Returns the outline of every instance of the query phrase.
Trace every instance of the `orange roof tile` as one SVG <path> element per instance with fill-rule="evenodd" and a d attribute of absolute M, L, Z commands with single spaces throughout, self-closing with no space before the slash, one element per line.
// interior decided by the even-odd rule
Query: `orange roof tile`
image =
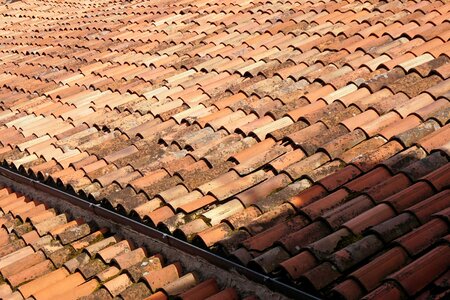
<path fill-rule="evenodd" d="M 16 193 L 6 188 L 0 188 L 0 195 L 1 222 L 11 224 L 0 232 L 0 272 L 4 280 L 0 287 L 1 299 L 22 299 L 31 297 L 38 299 L 54 299 L 60 297 L 72 299 L 90 298 L 95 299 L 111 298 L 117 295 L 127 299 L 132 296 L 137 299 L 143 299 L 152 295 L 157 295 L 157 288 L 164 296 L 173 296 L 185 293 L 189 295 L 199 293 L 203 290 L 210 296 L 220 293 L 220 288 L 215 278 L 203 281 L 194 273 L 186 273 L 178 262 L 164 267 L 163 257 L 159 254 L 149 255 L 144 247 L 135 248 L 134 242 L 128 239 L 121 239 L 105 228 L 99 228 L 93 223 L 86 224 L 82 219 L 73 220 L 62 218 L 63 224 L 55 226 L 55 218 L 49 219 L 27 219 L 27 213 L 37 207 L 38 203 L 27 198 L 25 202 L 21 202 Z M 2 201 L 11 198 L 21 212 L 14 215 L 6 208 L 12 204 Z M 49 232 L 38 232 L 38 228 L 42 228 L 44 223 L 48 229 L 50 225 L 55 229 Z M 31 233 L 35 233 L 35 238 L 29 239 Z"/>
<path fill-rule="evenodd" d="M 293 286 L 304 287 L 322 296 L 354 298 L 439 296 L 439 288 L 446 277 L 448 248 L 443 214 L 448 208 L 450 138 L 449 134 L 450 6 L 444 1 L 303 1 L 166 1 L 79 0 L 64 3 L 48 0 L 3 1 L 0 7 L 0 160 L 3 166 L 78 196 L 230 258 L 273 277 L 282 277 Z M 16 218 L 30 219 L 33 228 L 4 251 L 17 251 L 32 243 L 45 244 L 40 235 L 50 234 L 53 239 L 71 240 L 69 233 L 76 228 L 88 230 L 81 220 L 69 221 L 66 216 L 5 190 L 0 205 L 5 214 L 2 223 L 7 231 Z M 101 280 L 117 275 L 118 269 L 101 267 L 103 273 L 89 281 L 71 272 L 58 279 L 72 299 L 87 295 L 99 284 L 105 287 L 95 292 L 98 298 L 135 293 L 166 285 L 165 277 L 149 278 L 144 286 L 123 274 L 104 284 Z M 220 291 L 213 283 L 188 290 L 195 280 L 194 276 L 173 273 L 170 288 L 187 299 L 215 294 L 215 298 L 236 298 L 233 290 Z M 105 249 L 92 249 L 104 263 L 128 264 L 144 254 L 123 241 Z M 425 240 L 420 252 L 410 254 L 405 242 L 421 238 L 422 226 L 436 226 L 437 238 Z M 31 275 L 26 273 L 11 278 L 12 288 L 0 285 L 0 295 L 17 293 L 16 286 Z M 32 295 L 43 299 L 55 296 L 50 288 L 36 294 L 32 284 L 18 290 L 25 297 Z M 34 257 L 39 272 L 58 277 L 46 258 Z M 151 298 L 165 298 L 166 294 L 154 293 Z M 8 259 L 22 261 L 20 253 Z M 88 247 L 80 240 L 75 247 Z M 81 287 L 74 291 L 72 282 Z"/>

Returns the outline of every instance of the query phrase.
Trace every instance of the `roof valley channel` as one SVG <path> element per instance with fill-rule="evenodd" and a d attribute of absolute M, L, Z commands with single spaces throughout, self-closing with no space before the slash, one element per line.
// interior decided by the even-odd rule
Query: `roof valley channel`
<path fill-rule="evenodd" d="M 48 299 L 64 293 L 74 299 L 108 299 L 115 296 L 126 298 L 132 295 L 141 299 L 148 297 L 169 297 L 177 295 L 183 299 L 189 295 L 202 298 L 205 291 L 210 296 L 224 292 L 242 299 L 256 296 L 261 299 L 268 297 L 272 299 L 289 299 L 284 296 L 256 283 L 250 285 L 246 277 L 213 265 L 196 253 L 190 254 L 179 247 L 170 245 L 164 237 L 152 238 L 149 234 L 125 223 L 116 223 L 121 220 L 72 203 L 65 198 L 59 198 L 57 193 L 53 194 L 48 192 L 48 188 L 40 189 L 24 182 L 33 183 L 26 179 L 10 178 L 3 173 L 0 177 L 2 221 L 8 216 L 8 222 L 15 225 L 4 227 L 2 234 L 21 242 L 11 254 L 0 258 L 1 273 L 11 287 L 2 286 L 2 297 L 34 297 Z M 58 282 L 64 278 L 74 286 L 66 290 L 58 290 L 48 281 Z M 3 199 L 25 200 L 10 211 L 6 209 L 12 205 L 5 205 Z M 176 266 L 176 276 L 170 280 L 164 279 L 171 266 Z M 35 275 L 27 275 L 23 264 L 25 259 Z M 145 277 L 152 270 L 162 274 Z M 124 279 L 126 282 L 120 284 L 114 282 Z M 207 288 L 204 292 L 197 291 L 197 285 L 200 290 Z M 75 282 L 75 278 L 79 278 L 80 282 Z M 188 282 L 183 281 L 190 276 Z M 306 293 L 304 299 L 309 299 Z"/>
<path fill-rule="evenodd" d="M 448 254 L 448 239 L 442 234 L 424 241 L 429 226 L 441 227 L 448 211 L 450 139 L 450 5 L 445 0 L 340 1 L 281 0 L 167 1 L 78 0 L 74 1 L 31 0 L 0 3 L 0 162 L 4 172 L 20 176 L 47 191 L 59 191 L 85 209 L 107 215 L 187 251 L 191 249 L 248 273 L 268 288 L 306 292 L 326 298 L 339 297 L 346 299 L 375 298 L 379 293 L 389 298 L 439 298 L 448 272 L 436 267 L 426 281 L 420 267 L 436 255 Z M 381 264 L 377 277 L 365 278 L 361 275 L 373 266 L 378 257 L 393 258 L 395 265 Z M 398 241 L 410 234 L 421 247 L 419 253 L 412 253 Z M 5 209 L 14 210 L 16 205 L 33 206 L 26 199 L 6 198 Z M 131 283 L 121 274 L 109 286 L 110 291 Z M 192 275 L 179 280 L 183 283 L 193 283 Z M 36 228 L 42 233 L 49 224 L 43 223 Z M 65 224 L 74 220 L 54 219 Z M 395 234 L 387 229 L 398 228 Z"/>

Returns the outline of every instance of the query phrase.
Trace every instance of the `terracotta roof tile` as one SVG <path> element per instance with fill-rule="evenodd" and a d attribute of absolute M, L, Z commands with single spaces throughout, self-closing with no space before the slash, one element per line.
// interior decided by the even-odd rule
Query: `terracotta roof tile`
<path fill-rule="evenodd" d="M 178 263 L 163 268 L 160 262 L 162 257 L 156 257 L 147 258 L 146 252 L 142 247 L 129 252 L 130 240 L 121 240 L 115 236 L 106 237 L 107 230 L 103 230 L 94 232 L 93 225 L 84 224 L 82 220 L 78 220 L 74 225 L 79 227 L 68 226 L 74 222 L 69 222 L 64 226 L 54 232 L 54 237 L 46 235 L 40 246 L 34 243 L 32 248 L 24 243 L 13 252 L 7 253 L 2 251 L 0 262 L 0 271 L 11 287 L 10 289 L 3 287 L 1 291 L 3 296 L 26 297 L 32 296 L 41 299 L 51 299 L 63 294 L 72 299 L 95 294 L 95 297 L 120 295 L 124 297 L 135 296 L 143 299 L 151 294 L 150 288 L 154 289 L 162 287 L 165 293 L 172 295 L 183 293 L 192 293 L 203 288 L 197 287 L 198 279 L 193 273 L 182 274 L 181 267 Z M 27 224 L 33 226 L 50 223 L 44 219 L 34 221 L 32 225 L 22 217 L 25 223 L 20 221 L 4 232 L 5 238 L 12 238 L 19 234 L 17 230 Z M 149 287 L 142 283 L 134 283 L 150 271 L 153 275 Z M 205 282 L 214 282 L 208 293 L 214 295 L 220 291 L 220 287 L 212 279 Z M 2 188 L 2 199 L 7 199 L 7 195 L 16 196 L 13 191 Z M 95 257 L 101 257 L 104 261 L 121 268 L 126 272 L 119 275 L 120 270 L 113 266 L 109 266 Z M 72 247 L 80 251 L 72 251 L 68 257 L 62 253 Z M 170 275 L 170 266 L 175 266 L 176 278 Z M 72 243 L 64 248 L 58 247 L 61 240 L 64 244 Z M 82 235 L 77 232 L 84 225 L 86 229 Z M 1 205 L 2 210 L 9 205 L 4 200 Z M 16 203 L 20 203 L 20 198 L 10 197 Z M 10 221 L 15 220 L 9 211 Z M 143 268 L 140 272 L 135 268 Z M 22 238 L 17 236 L 18 242 Z M 158 278 L 155 272 L 159 272 Z"/>
<path fill-rule="evenodd" d="M 218 250 L 270 276 L 287 276 L 286 283 L 309 287 L 323 297 L 338 295 L 348 298 L 427 295 L 445 273 L 442 269 L 422 283 L 420 258 L 391 243 L 422 223 L 441 228 L 433 214 L 445 210 L 449 151 L 448 126 L 449 75 L 448 6 L 440 1 L 390 2 L 280 2 L 210 3 L 206 1 L 121 3 L 112 1 L 60 3 L 35 0 L 26 2 L 18 1 L 0 6 L 1 53 L 0 82 L 0 159 L 5 167 L 51 185 L 205 247 Z M 147 254 L 140 248 L 112 246 L 127 244 L 127 239 L 92 246 L 91 226 L 79 220 L 73 220 L 25 197 L 5 195 L 0 200 L 5 216 L 1 218 L 5 228 L 20 238 L 1 251 L 7 255 L 32 244 L 46 254 L 29 257 L 37 263 L 28 269 L 48 275 L 68 254 L 67 246 L 83 249 L 115 267 L 97 266 L 102 275 L 77 281 L 76 268 L 61 279 L 69 299 L 90 295 L 94 297 L 146 298 L 156 287 L 164 290 L 149 296 L 164 299 L 174 293 L 189 298 L 212 296 L 238 298 L 233 288 L 222 292 L 213 279 L 186 290 L 199 282 L 193 274 L 179 274 L 171 281 L 137 282 L 135 276 L 117 271 Z M 30 274 L 21 269 L 8 280 L 13 290 L 2 284 L 0 292 L 16 297 Z M 449 252 L 435 240 L 419 252 L 426 260 L 433 251 Z M 51 285 L 37 297 L 55 297 Z M 409 276 L 391 275 L 406 266 Z M 61 242 L 50 247 L 48 238 Z M 33 37 L 24 33 L 32 27 Z M 17 252 L 17 261 L 26 261 Z M 26 225 L 15 224 L 15 218 Z"/>

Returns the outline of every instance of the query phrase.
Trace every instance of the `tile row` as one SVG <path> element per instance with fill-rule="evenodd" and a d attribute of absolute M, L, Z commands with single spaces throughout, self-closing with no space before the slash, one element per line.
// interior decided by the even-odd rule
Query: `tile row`
<path fill-rule="evenodd" d="M 340 295 L 351 300 L 380 289 L 390 293 L 405 293 L 404 282 L 386 277 L 419 257 L 407 252 L 405 263 L 387 271 L 369 287 L 352 274 L 392 248 L 398 238 L 427 223 L 448 206 L 448 178 L 450 87 L 449 5 L 439 1 L 226 1 L 213 4 L 203 1 L 82 2 L 62 4 L 49 1 L 30 1 L 34 4 L 19 2 L 1 7 L 0 35 L 0 157 L 4 166 L 113 210 L 229 258 L 271 276 L 283 276 L 289 283 L 328 295 Z M 409 221 L 409 228 L 386 241 L 378 231 L 366 231 L 372 227 Z M 397 207 L 395 195 L 399 192 L 415 193 L 417 189 L 430 192 Z M 434 201 L 434 196 L 442 203 L 426 212 L 411 210 L 424 201 Z M 436 278 L 430 280 L 409 296 L 428 290 Z M 351 255 L 343 266 L 342 255 Z M 434 251 L 435 244 L 428 244 L 426 249 Z M 449 254 L 444 247 L 436 251 Z"/>
<path fill-rule="evenodd" d="M 176 296 L 180 299 L 238 299 L 238 292 L 232 287 L 221 289 L 215 278 L 202 279 L 200 273 L 186 272 L 179 262 L 166 262 L 161 254 L 152 252 L 144 246 L 138 246 L 132 241 L 110 231 L 110 228 L 100 227 L 92 223 L 86 222 L 81 218 L 73 219 L 66 213 L 61 213 L 43 203 L 26 197 L 7 188 L 1 188 L 0 193 L 1 224 L 0 237 L 0 272 L 2 279 L 0 286 L 0 298 L 5 299 L 53 299 L 61 297 L 68 299 L 165 299 Z"/>

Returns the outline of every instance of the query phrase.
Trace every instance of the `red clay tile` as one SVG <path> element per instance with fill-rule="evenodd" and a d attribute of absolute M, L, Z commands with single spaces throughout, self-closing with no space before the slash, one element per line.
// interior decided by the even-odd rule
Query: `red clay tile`
<path fill-rule="evenodd" d="M 407 297 L 401 289 L 395 285 L 390 283 L 385 283 L 378 288 L 372 292 L 365 296 L 365 299 L 393 299 L 391 298 L 397 299 L 401 299 Z"/>
<path fill-rule="evenodd" d="M 400 247 L 395 247 L 375 259 L 364 266 L 360 268 L 351 274 L 352 277 L 357 279 L 368 291 L 372 290 L 389 274 L 405 265 L 409 260 L 406 252 Z"/>
<path fill-rule="evenodd" d="M 327 195 L 327 191 L 321 186 L 319 185 L 315 185 L 308 189 L 307 189 L 299 194 L 290 199 L 289 200 L 290 203 L 294 205 L 294 207 L 300 208 L 309 204 Z"/>
<path fill-rule="evenodd" d="M 205 299 L 209 300 L 235 300 L 239 299 L 238 295 L 235 289 L 233 288 L 228 288 L 214 295 L 210 296 Z"/>
<path fill-rule="evenodd" d="M 205 299 L 214 295 L 218 293 L 219 291 L 218 285 L 215 279 L 207 279 L 194 287 L 183 293 L 178 296 L 182 299 L 189 300 L 201 299 Z"/>
<path fill-rule="evenodd" d="M 33 292 L 33 297 L 37 299 L 52 299 L 53 297 L 57 297 L 74 288 L 79 285 L 84 283 L 84 279 L 80 273 L 75 273 L 70 275 L 63 279 L 53 283 L 53 284 L 34 293 Z M 55 283 L 58 287 L 57 289 L 54 287 Z"/>
<path fill-rule="evenodd" d="M 353 158 L 350 162 L 360 169 L 366 172 L 370 170 L 383 161 L 389 158 L 404 149 L 399 142 L 395 141 L 391 141 L 385 144 L 384 145 L 383 139 L 377 139 L 372 141 L 380 146 L 372 150 L 372 149 L 359 156 Z"/>
<path fill-rule="evenodd" d="M 296 232 L 294 232 L 283 237 L 276 243 L 282 244 L 284 248 L 288 250 L 291 254 L 295 254 L 299 252 L 302 248 L 311 243 L 329 234 L 331 232 L 325 223 L 318 221 L 320 222 L 314 222 L 310 224 Z"/>
<path fill-rule="evenodd" d="M 94 292 L 98 286 L 98 281 L 94 279 L 91 280 L 80 285 L 76 287 L 65 293 L 65 297 L 67 297 L 67 299 L 76 299 L 82 297 L 87 296 Z"/>
<path fill-rule="evenodd" d="M 290 166 L 283 171 L 288 174 L 290 178 L 294 180 L 298 179 L 302 176 L 305 175 L 329 161 L 329 156 L 324 153 L 318 152 Z"/>
<path fill-rule="evenodd" d="M 244 226 L 248 224 L 252 221 L 257 218 L 261 215 L 261 212 L 257 207 L 251 206 L 242 211 L 229 217 L 224 221 L 228 224 L 232 227 L 232 228 L 237 229 Z"/>
<path fill-rule="evenodd" d="M 334 287 L 331 292 L 332 297 L 341 297 L 347 299 L 359 299 L 363 297 L 364 295 L 364 291 L 361 287 L 356 281 L 352 279 L 348 279 Z"/>
<path fill-rule="evenodd" d="M 333 159 L 338 157 L 346 151 L 349 150 L 360 143 L 366 139 L 366 135 L 363 131 L 358 129 L 358 130 L 353 131 L 335 138 L 324 145 L 320 149 L 326 152 Z"/>
<path fill-rule="evenodd" d="M 338 248 L 341 244 L 343 239 L 351 237 L 353 233 L 344 228 L 338 230 L 315 242 L 308 245 L 308 249 L 313 252 L 315 256 L 322 260 L 329 255 Z"/>
<path fill-rule="evenodd" d="M 312 220 L 320 216 L 325 212 L 340 204 L 345 200 L 349 193 L 344 189 L 340 189 L 322 198 L 318 199 L 312 203 L 307 205 L 303 208 L 302 207 L 302 212 L 306 213 Z"/>
<path fill-rule="evenodd" d="M 146 254 L 145 250 L 142 248 L 138 248 L 130 252 L 126 252 L 120 255 L 113 258 L 114 263 L 116 263 L 121 269 L 125 269 L 134 265 L 140 262 L 145 258 Z"/>
<path fill-rule="evenodd" d="M 308 251 L 304 251 L 299 254 L 281 263 L 280 265 L 288 274 L 291 278 L 296 279 L 300 277 L 307 270 L 311 269 L 317 265 L 317 261 L 315 257 Z"/>
<path fill-rule="evenodd" d="M 395 96 L 396 97 L 401 97 L 401 95 L 394 95 L 392 91 L 387 88 L 381 88 L 381 89 L 374 92 L 369 95 L 368 96 L 358 100 L 354 103 L 360 110 L 366 110 L 371 107 L 372 104 L 378 103 L 387 99 L 391 99 L 389 97 Z M 358 121 L 362 124 L 364 120 L 363 120 Z M 363 88 L 366 89 L 368 88 Z M 351 95 L 350 93 L 349 96 Z"/>
<path fill-rule="evenodd" d="M 251 147 L 244 150 L 232 156 L 233 159 L 240 163 L 241 163 L 251 158 L 254 154 L 255 153 L 259 153 L 272 147 L 275 143 L 276 142 L 272 139 L 267 139 L 263 141 L 256 144 Z"/>
<path fill-rule="evenodd" d="M 258 231 L 254 230 L 252 231 L 259 233 L 242 242 L 243 246 L 248 249 L 253 250 L 262 251 L 269 247 L 276 241 L 284 236 L 288 234 L 292 231 L 299 230 L 308 224 L 309 222 L 306 218 L 301 216 L 298 216 L 288 220 L 279 223 L 275 225 L 269 223 L 269 225 L 273 225 L 271 227 L 267 226 L 266 230 L 259 229 Z"/>
<path fill-rule="evenodd" d="M 16 287 L 21 284 L 26 282 L 32 280 L 49 273 L 54 270 L 54 266 L 50 260 L 44 260 L 37 263 L 29 267 L 29 268 L 10 275 L 7 277 L 8 281 L 11 285 L 11 286 Z"/>
<path fill-rule="evenodd" d="M 394 155 L 383 162 L 382 165 L 384 166 L 393 173 L 396 173 L 400 171 L 410 167 L 416 163 L 420 160 L 426 160 L 426 152 L 421 149 L 417 147 L 411 147 Z M 406 171 L 405 173 L 409 175 Z"/>
<path fill-rule="evenodd" d="M 445 100 L 448 96 L 448 6 L 438 2 L 403 3 L 392 1 L 381 5 L 370 3 L 266 3 L 229 4 L 179 3 L 165 14 L 153 15 L 161 4 L 157 3 L 150 9 L 145 3 L 131 10 L 125 4 L 122 15 L 109 15 L 98 22 L 107 12 L 116 8 L 114 2 L 95 7 L 84 4 L 75 5 L 78 10 L 100 17 L 88 18 L 81 30 L 68 30 L 73 27 L 55 3 L 51 18 L 64 22 L 66 29 L 54 46 L 48 36 L 53 29 L 40 22 L 49 12 L 36 12 L 35 7 L 9 3 L 8 10 L 0 12 L 7 19 L 20 8 L 16 23 L 8 24 L 9 35 L 1 40 L 4 66 L 0 73 L 2 142 L 0 157 L 4 166 L 101 204 L 120 213 L 175 234 L 206 247 L 217 245 L 219 250 L 254 265 L 257 270 L 272 271 L 287 252 L 272 244 L 290 235 L 305 231 L 311 221 L 305 215 L 328 222 L 336 231 L 307 246 L 321 259 L 337 251 L 372 241 L 374 235 L 388 243 L 418 226 L 416 217 L 424 222 L 448 204 L 435 193 L 447 188 L 446 165 L 450 147 L 447 136 L 448 113 Z M 69 244 L 86 255 L 104 252 L 119 240 L 105 238 L 102 232 L 90 234 L 89 225 L 61 219 L 54 210 L 45 210 L 43 205 L 12 197 L 2 201 L 4 212 L 11 212 L 0 220 L 5 228 L 21 238 L 2 249 L 3 254 L 29 244 L 46 252 L 55 262 L 66 257 Z M 325 298 L 330 297 L 328 285 L 338 294 L 359 298 L 374 290 L 388 274 L 378 277 L 368 289 L 357 277 L 341 278 L 329 261 L 309 265 L 293 277 L 296 283 L 307 283 Z M 149 291 L 144 282 L 130 284 L 127 275 L 135 282 L 140 278 L 110 266 L 98 279 L 106 281 L 114 295 L 127 298 L 134 293 Z M 66 291 L 69 299 L 92 293 L 99 298 L 112 296 L 101 282 L 94 280 Z M 116 265 L 127 266 L 138 261 L 144 253 L 139 249 L 120 254 L 113 251 L 106 259 L 116 258 Z M 407 296 L 398 284 L 388 280 L 371 296 Z M 31 24 L 43 36 L 30 43 L 20 28 Z M 40 262 L 30 268 L 48 274 L 48 264 Z M 358 268 L 371 263 L 355 252 Z M 67 265 L 70 270 L 83 261 L 81 254 L 78 262 L 73 257 Z M 338 268 L 348 277 L 347 264 L 340 260 Z M 97 29 L 107 33 L 100 39 L 90 37 Z M 18 220 L 31 219 L 31 224 L 20 224 L 9 217 L 17 215 Z M 222 292 L 223 297 L 238 297 L 232 289 Z M 390 274 L 400 269 L 404 262 L 388 268 Z M 178 283 L 168 289 L 177 292 L 184 291 Z M 50 232 L 60 242 L 51 246 L 51 237 Z M 168 298 L 162 292 L 151 297 Z M 151 25 L 146 32 L 141 30 L 143 24 Z M 20 42 L 11 45 L 11 35 Z M 126 132 L 124 142 L 117 136 Z M 35 16 L 33 25 L 27 15 Z"/>
<path fill-rule="evenodd" d="M 378 133 L 387 139 L 389 139 L 395 135 L 402 133 L 419 125 L 421 121 L 420 119 L 415 116 L 409 116 L 404 119 L 403 119 L 388 127 Z"/>
<path fill-rule="evenodd" d="M 309 271 L 302 276 L 302 280 L 306 281 L 313 286 L 315 289 L 319 290 L 327 286 L 331 282 L 332 282 L 341 276 L 340 272 L 329 262 L 326 262 L 322 264 Z"/>
<path fill-rule="evenodd" d="M 279 263 L 289 258 L 289 254 L 281 247 L 275 247 L 265 252 L 261 255 L 257 256 L 249 261 L 247 262 L 248 267 L 258 271 L 261 273 L 267 274 L 273 272 Z"/>
<path fill-rule="evenodd" d="M 9 266 L 4 266 L 1 270 L 2 275 L 6 278 L 8 278 L 21 272 L 24 271 L 33 266 L 44 261 L 45 257 L 43 253 L 41 252 L 36 252 L 29 255 L 18 260 L 16 263 L 8 265 Z M 12 285 L 15 286 L 17 285 Z"/>
<path fill-rule="evenodd" d="M 429 247 L 440 238 L 444 236 L 447 229 L 447 225 L 442 220 L 435 218 L 420 227 L 401 237 L 395 241 L 400 245 L 411 255 L 416 255 Z"/>
<path fill-rule="evenodd" d="M 152 226 L 156 226 L 161 221 L 165 220 L 174 215 L 174 214 L 173 210 L 169 207 L 168 206 L 164 206 L 151 212 L 143 218 L 146 220 L 151 223 Z"/>
<path fill-rule="evenodd" d="M 445 125 L 445 126 L 426 136 L 418 141 L 419 144 L 429 153 L 433 150 L 438 148 L 443 145 L 447 139 L 446 137 L 450 132 L 450 127 L 449 125 Z"/>
<path fill-rule="evenodd" d="M 432 154 L 417 161 L 412 163 L 401 170 L 411 178 L 416 181 L 423 176 L 435 170 L 444 165 L 448 162 L 444 153 L 440 152 L 433 152 Z"/>
<path fill-rule="evenodd" d="M 132 246 L 130 244 L 127 240 L 125 240 L 118 242 L 118 243 L 105 248 L 97 252 L 97 255 L 103 259 L 106 263 L 109 263 L 112 259 L 121 254 L 129 252 L 132 250 Z"/>
<path fill-rule="evenodd" d="M 315 112 L 316 111 L 326 106 L 325 102 L 321 100 L 312 103 L 289 112 L 288 115 L 291 118 L 295 121 L 297 121 L 303 116 L 309 113 Z"/>
<path fill-rule="evenodd" d="M 368 188 L 373 186 L 387 179 L 391 176 L 388 170 L 382 167 L 379 167 L 351 181 L 345 185 L 346 188 L 352 191 L 361 191 Z"/>
<path fill-rule="evenodd" d="M 122 274 L 102 284 L 108 290 L 111 295 L 116 296 L 126 289 L 126 288 L 132 284 L 132 283 L 129 278 L 126 274 Z"/>
<path fill-rule="evenodd" d="M 59 269 L 54 271 L 36 279 L 23 285 L 19 287 L 19 290 L 24 297 L 28 297 L 35 294 L 37 292 L 46 288 L 50 286 L 55 282 L 62 280 L 70 274 L 64 269 Z"/>
<path fill-rule="evenodd" d="M 224 186 L 221 186 L 210 191 L 209 190 L 209 195 L 210 194 L 220 201 L 222 201 L 247 189 L 255 186 L 259 184 L 267 179 L 271 177 L 271 174 L 262 170 L 258 170 L 253 173 L 251 173 L 229 183 Z"/>
<path fill-rule="evenodd" d="M 286 186 L 291 182 L 290 178 L 285 174 L 280 174 L 273 177 L 247 190 L 236 195 L 236 198 L 240 200 L 245 207 L 249 207 L 251 205 L 256 204 L 257 206 L 257 201 L 268 196 L 273 192 Z"/>
<path fill-rule="evenodd" d="M 244 209 L 244 207 L 240 201 L 236 200 L 231 200 L 219 207 L 217 207 L 206 212 L 202 215 L 206 220 L 210 220 L 211 225 L 215 225 L 217 224 L 225 218 L 226 218 L 233 215 L 238 212 Z"/>
<path fill-rule="evenodd" d="M 405 289 L 409 296 L 415 295 L 415 294 L 445 271 L 446 262 L 448 261 L 449 257 L 448 246 L 444 245 L 435 248 L 429 252 L 405 267 L 389 277 L 394 280 L 395 280 Z"/>
<path fill-rule="evenodd" d="M 424 179 L 431 183 L 436 190 L 440 191 L 447 186 L 449 181 L 448 178 L 449 174 L 450 164 L 447 163 L 441 167 L 432 172 L 425 176 L 424 175 Z"/>
<path fill-rule="evenodd" d="M 188 290 L 193 287 L 197 284 L 198 280 L 195 274 L 193 273 L 187 273 L 187 274 L 172 282 L 166 285 L 162 288 L 167 294 L 172 295 L 178 295 Z"/>
<path fill-rule="evenodd" d="M 448 108 L 448 102 L 444 99 L 440 99 L 428 105 L 423 107 L 415 112 L 416 116 L 417 115 L 424 121 L 428 120 L 430 118 L 434 117 L 439 119 L 439 115 L 442 110 L 445 112 Z"/>
<path fill-rule="evenodd" d="M 101 282 L 105 282 L 115 277 L 120 274 L 120 269 L 114 266 L 107 268 L 96 275 L 96 278 L 100 280 Z"/>
<path fill-rule="evenodd" d="M 384 202 L 386 202 L 393 206 L 399 212 L 420 202 L 433 194 L 432 188 L 424 182 L 419 182 L 385 199 Z"/>
<path fill-rule="evenodd" d="M 446 190 L 432 196 L 427 199 L 416 204 L 408 209 L 408 211 L 414 214 L 422 224 L 428 221 L 433 213 L 436 213 L 445 208 L 449 206 L 449 195 L 450 191 Z"/>
<path fill-rule="evenodd" d="M 433 99 L 430 95 L 426 94 L 420 94 L 419 96 L 415 97 L 412 99 L 406 104 L 396 109 L 396 113 L 397 112 L 404 118 L 409 114 L 414 112 L 432 103 L 433 103 Z"/>
<path fill-rule="evenodd" d="M 167 284 L 172 282 L 179 278 L 181 273 L 181 265 L 177 264 L 172 264 L 159 270 L 155 270 L 144 276 L 145 280 L 153 291 L 155 291 L 159 288 L 163 287 Z"/>
<path fill-rule="evenodd" d="M 416 127 L 399 134 L 394 138 L 398 140 L 404 145 L 404 146 L 409 147 L 413 146 L 418 140 L 427 135 L 431 133 L 437 129 L 440 128 L 438 123 L 433 120 L 430 120 L 423 123 Z"/>
<path fill-rule="evenodd" d="M 299 161 L 305 157 L 305 154 L 301 149 L 297 149 L 286 153 L 275 159 L 269 163 L 270 167 L 279 172 L 283 170 L 294 163 Z"/>
<path fill-rule="evenodd" d="M 373 203 L 369 197 L 362 195 L 364 196 L 359 196 L 341 205 L 326 212 L 323 217 L 330 226 L 334 229 L 338 229 L 342 224 L 342 223 L 352 219 L 365 212 L 369 210 L 373 207 Z"/>
<path fill-rule="evenodd" d="M 400 190 L 404 189 L 411 185 L 410 179 L 404 173 L 400 173 L 368 189 L 366 192 L 370 197 L 373 200 L 377 202 L 384 200 L 386 198 L 395 194 Z"/>
<path fill-rule="evenodd" d="M 206 230 L 210 227 L 208 225 L 204 220 L 204 219 L 199 218 L 181 225 L 175 230 L 173 234 L 179 238 L 185 240 L 191 240 L 196 234 Z M 221 218 L 219 217 L 220 218 L 217 223 L 220 222 Z"/>
<path fill-rule="evenodd" d="M 204 248 L 208 248 L 215 244 L 217 242 L 224 239 L 232 233 L 232 228 L 228 225 L 224 223 L 221 223 L 217 225 L 207 229 L 201 232 L 194 238 L 195 240 L 194 242 Z"/>
<path fill-rule="evenodd" d="M 361 126 L 372 121 L 373 121 L 379 117 L 376 111 L 374 110 L 367 110 L 367 111 L 345 120 L 341 122 L 347 129 L 352 131 Z"/>
<path fill-rule="evenodd" d="M 361 125 L 360 127 L 367 135 L 371 137 L 375 135 L 375 134 L 379 134 L 383 129 L 392 124 L 399 121 L 401 119 L 397 113 L 391 112 L 380 117 L 366 124 Z"/>
<path fill-rule="evenodd" d="M 165 292 L 159 291 L 155 293 L 144 299 L 147 300 L 167 300 L 168 298 L 166 294 L 163 293 Z"/>
<path fill-rule="evenodd" d="M 345 226 L 354 232 L 355 234 L 360 233 L 367 228 L 377 224 L 383 221 L 393 217 L 395 214 L 391 207 L 387 205 L 379 205 L 367 211 L 347 222 L 342 226 Z"/>

